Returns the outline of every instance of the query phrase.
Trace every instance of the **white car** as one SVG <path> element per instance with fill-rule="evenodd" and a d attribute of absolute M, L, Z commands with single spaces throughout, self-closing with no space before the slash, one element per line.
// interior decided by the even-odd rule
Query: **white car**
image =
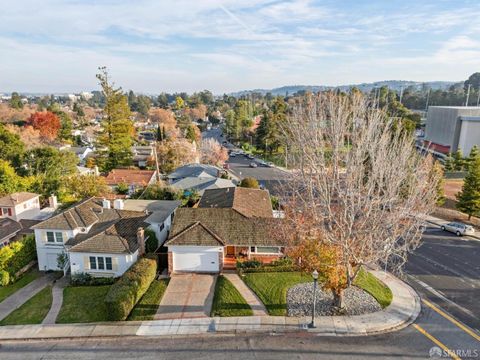
<path fill-rule="evenodd" d="M 448 231 L 454 233 L 458 236 L 469 235 L 473 235 L 475 232 L 473 227 L 472 226 L 456 222 L 452 222 L 441 226 L 441 230 Z"/>
<path fill-rule="evenodd" d="M 258 165 L 254 162 L 251 162 L 249 166 L 252 168 L 257 168 Z"/>

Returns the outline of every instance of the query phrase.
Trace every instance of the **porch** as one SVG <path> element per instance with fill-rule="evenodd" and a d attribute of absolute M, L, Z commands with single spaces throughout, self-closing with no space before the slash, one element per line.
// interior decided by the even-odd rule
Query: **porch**
<path fill-rule="evenodd" d="M 264 263 L 269 263 L 279 258 L 284 256 L 284 250 L 282 247 L 272 246 L 267 247 L 265 246 L 224 246 L 223 270 L 236 270 L 236 261 L 244 261 L 252 259 L 258 260 Z"/>

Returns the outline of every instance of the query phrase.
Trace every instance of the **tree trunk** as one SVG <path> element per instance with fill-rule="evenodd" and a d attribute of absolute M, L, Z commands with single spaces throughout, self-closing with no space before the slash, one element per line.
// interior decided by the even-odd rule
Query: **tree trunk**
<path fill-rule="evenodd" d="M 337 307 L 339 309 L 343 309 L 345 305 L 344 302 L 344 289 L 332 289 L 333 299 L 333 306 Z"/>

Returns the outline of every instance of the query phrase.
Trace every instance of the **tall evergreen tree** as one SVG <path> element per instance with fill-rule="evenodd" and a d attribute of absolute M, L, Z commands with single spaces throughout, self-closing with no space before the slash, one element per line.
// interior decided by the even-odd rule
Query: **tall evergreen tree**
<path fill-rule="evenodd" d="M 466 177 L 465 177 L 463 186 L 461 191 L 456 195 L 458 202 L 456 206 L 461 211 L 469 215 L 468 219 L 470 220 L 471 216 L 480 214 L 480 156 L 477 156 L 474 161 L 470 165 Z"/>
<path fill-rule="evenodd" d="M 446 157 L 445 158 L 444 166 L 445 172 L 450 172 L 454 171 L 455 166 L 454 161 L 454 160 L 451 153 L 448 153 Z"/>
<path fill-rule="evenodd" d="M 463 171 L 465 166 L 465 162 L 462 151 L 459 148 L 457 151 L 453 153 L 454 165 L 454 170 L 457 171 Z"/>
<path fill-rule="evenodd" d="M 107 69 L 101 66 L 100 73 L 96 75 L 100 83 L 105 100 L 104 115 L 104 119 L 102 123 L 102 132 L 98 138 L 99 158 L 99 163 L 103 171 L 108 171 L 114 168 L 131 165 L 132 161 L 132 156 L 131 147 L 133 143 L 134 130 L 132 121 L 130 118 L 131 114 L 128 102 L 127 96 L 123 93 L 121 88 L 115 88 L 113 83 L 109 81 Z"/>
<path fill-rule="evenodd" d="M 466 160 L 466 165 L 469 166 L 473 163 L 474 163 L 476 158 L 480 157 L 480 152 L 479 148 L 475 145 L 471 148 L 471 150 L 467 159 Z"/>

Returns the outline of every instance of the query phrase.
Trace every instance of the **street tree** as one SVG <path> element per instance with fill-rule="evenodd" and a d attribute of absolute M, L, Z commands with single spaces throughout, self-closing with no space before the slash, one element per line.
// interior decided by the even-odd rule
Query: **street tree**
<path fill-rule="evenodd" d="M 467 171 L 461 191 L 456 195 L 457 201 L 456 207 L 461 211 L 467 214 L 469 221 L 473 215 L 480 215 L 480 156 L 477 156 L 470 164 Z"/>
<path fill-rule="evenodd" d="M 282 129 L 288 146 L 291 160 L 296 169 L 285 183 L 281 198 L 286 214 L 284 225 L 272 230 L 285 239 L 293 256 L 304 270 L 311 271 L 318 268 L 326 251 L 332 259 L 327 262 L 330 270 L 323 273 L 323 286 L 333 292 L 335 306 L 342 308 L 344 290 L 352 284 L 362 266 L 369 264 L 386 265 L 391 271 L 400 272 L 408 253 L 419 245 L 423 227 L 422 216 L 430 213 L 435 206 L 439 176 L 433 169 L 433 160 L 429 157 L 423 157 L 415 151 L 414 137 L 394 126 L 393 121 L 383 110 L 372 106 L 360 93 L 338 95 L 332 92 L 318 94 L 306 96 L 293 105 Z M 314 252 L 318 261 L 311 260 L 311 247 L 320 249 Z"/>
<path fill-rule="evenodd" d="M 121 88 L 115 88 L 113 83 L 110 81 L 106 67 L 100 67 L 100 73 L 96 75 L 100 83 L 105 100 L 104 115 L 104 119 L 102 123 L 102 130 L 97 139 L 98 156 L 97 160 L 103 171 L 107 171 L 120 166 L 129 166 L 132 162 L 132 156 L 131 147 L 133 144 L 133 139 L 134 131 L 133 124 L 130 118 L 131 114 L 128 103 L 127 96 L 123 93 Z"/>
<path fill-rule="evenodd" d="M 212 138 L 208 138 L 202 140 L 200 148 L 201 159 L 201 163 L 213 165 L 219 165 L 224 163 L 228 158 L 228 153 L 226 148 L 222 147 L 220 143 L 216 139 Z"/>

